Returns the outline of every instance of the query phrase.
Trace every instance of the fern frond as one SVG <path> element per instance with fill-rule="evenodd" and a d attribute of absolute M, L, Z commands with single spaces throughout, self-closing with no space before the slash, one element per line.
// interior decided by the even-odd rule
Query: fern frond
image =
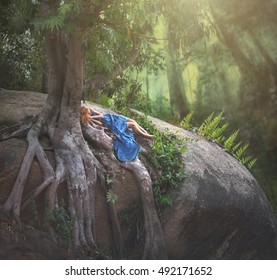
<path fill-rule="evenodd" d="M 257 159 L 258 158 L 255 158 L 249 162 L 248 165 L 248 169 L 251 170 L 255 163 L 256 163 Z"/>
<path fill-rule="evenodd" d="M 236 130 L 232 135 L 231 133 L 231 137 L 230 135 L 228 139 L 227 137 L 227 139 L 224 143 L 224 147 L 225 149 L 230 151 L 232 147 L 234 144 L 234 142 L 238 135 L 239 131 L 240 130 Z"/>
<path fill-rule="evenodd" d="M 64 16 L 72 11 L 73 7 L 73 3 L 65 3 L 61 5 L 58 9 L 59 14 L 63 16 Z"/>
<path fill-rule="evenodd" d="M 225 130 L 226 130 L 229 125 L 230 124 L 226 123 L 221 127 L 216 129 L 216 130 L 212 132 L 211 137 L 213 139 L 217 140 L 219 143 L 221 138 L 222 140 L 222 135 Z"/>
<path fill-rule="evenodd" d="M 217 129 L 219 122 L 221 121 L 222 113 L 220 114 L 210 121 L 211 122 L 207 125 L 206 130 L 206 132 L 205 133 L 209 140 L 213 137 L 212 136 L 213 132 Z"/>
<path fill-rule="evenodd" d="M 186 115 L 180 123 L 180 125 L 182 128 L 189 129 L 191 128 L 191 122 L 190 124 L 193 114 L 193 112 L 189 113 L 187 116 Z"/>
<path fill-rule="evenodd" d="M 239 160 L 244 153 L 247 149 L 249 145 L 250 144 L 247 144 L 242 147 L 238 149 L 239 150 L 235 152 L 235 157 Z"/>
<path fill-rule="evenodd" d="M 220 144 L 221 144 L 225 142 L 226 138 L 226 137 L 222 135 L 220 136 L 216 139 L 216 142 Z"/>
<path fill-rule="evenodd" d="M 235 145 L 232 149 L 232 152 L 235 153 L 237 149 L 241 146 L 242 142 L 241 140 L 240 142 Z"/>
<path fill-rule="evenodd" d="M 40 19 L 34 22 L 36 30 L 42 30 L 40 31 L 51 30 L 49 31 L 59 30 L 63 27 L 64 23 L 64 17 L 60 15 L 56 16 L 54 16 L 47 18 Z"/>
<path fill-rule="evenodd" d="M 228 124 L 224 124 L 221 128 L 218 127 L 220 122 L 222 118 L 222 114 L 224 113 L 220 112 L 216 117 L 212 117 L 214 116 L 214 113 L 211 114 L 202 124 L 198 130 L 198 133 L 202 135 L 208 139 L 208 140 L 213 139 L 217 140 L 215 139 L 219 138 L 226 128 L 227 128 Z"/>
<path fill-rule="evenodd" d="M 198 133 L 203 136 L 205 136 L 205 133 L 207 125 L 210 123 L 213 118 L 214 112 L 212 114 L 211 112 L 211 116 L 210 114 L 206 120 L 204 120 L 204 121 L 200 126 L 198 129 Z"/>
<path fill-rule="evenodd" d="M 239 160 L 243 165 L 246 165 L 252 158 L 252 156 L 248 156 L 246 157 L 245 157 Z"/>

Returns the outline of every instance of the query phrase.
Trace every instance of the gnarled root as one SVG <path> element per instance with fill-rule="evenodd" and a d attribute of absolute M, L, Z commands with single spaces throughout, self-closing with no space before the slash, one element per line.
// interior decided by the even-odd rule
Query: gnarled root
<path fill-rule="evenodd" d="M 121 167 L 130 170 L 137 180 L 143 205 L 145 228 L 146 234 L 143 259 L 165 259 L 167 258 L 161 225 L 156 211 L 151 179 L 147 170 L 143 164 L 138 160 L 131 162 L 121 163 L 114 158 L 112 140 L 104 131 L 91 126 L 87 126 L 82 128 L 83 135 L 87 141 L 108 152 L 106 155 L 96 158 L 82 136 L 81 130 L 79 124 L 75 122 L 67 121 L 68 128 L 51 126 L 51 121 L 48 126 L 44 125 L 43 118 L 38 118 L 36 122 L 27 134 L 28 147 L 17 178 L 9 197 L 1 208 L 3 212 L 13 215 L 20 222 L 20 211 L 24 208 L 40 193 L 45 189 L 48 203 L 52 209 L 58 205 L 57 198 L 57 191 L 58 187 L 62 182 L 66 183 L 68 191 L 69 209 L 71 216 L 74 221 L 74 246 L 76 249 L 95 248 L 94 203 L 96 181 L 99 180 L 106 193 L 109 190 L 105 184 L 105 176 L 103 168 L 112 173 L 114 172 L 113 168 Z M 43 182 L 34 190 L 22 199 L 23 190 L 33 161 L 35 157 L 41 168 L 43 176 Z M 123 253 L 123 244 L 119 222 L 114 204 L 110 203 L 108 204 L 110 215 L 115 247 L 118 257 L 122 257 Z M 39 137 L 42 130 L 49 135 L 55 155 L 56 162 L 55 171 L 51 165 L 39 141 Z M 12 135 L 16 135 L 16 131 L 12 131 Z"/>
<path fill-rule="evenodd" d="M 167 255 L 164 241 L 162 229 L 156 209 L 153 195 L 152 184 L 150 176 L 146 168 L 138 158 L 137 160 L 120 164 L 123 168 L 127 169 L 132 172 L 136 179 L 138 183 L 139 188 L 142 201 L 144 217 L 145 229 L 146 236 L 145 237 L 145 243 L 144 248 L 143 259 L 167 259 Z"/>
<path fill-rule="evenodd" d="M 88 125 L 82 127 L 83 134 L 86 140 L 90 143 L 101 149 L 103 149 L 108 152 L 108 155 L 102 155 L 99 158 L 99 162 L 96 158 L 95 163 L 98 163 L 100 167 L 97 168 L 98 172 L 100 172 L 102 178 L 101 185 L 104 190 L 105 194 L 107 194 L 109 190 L 112 186 L 108 187 L 104 180 L 104 175 L 101 171 L 104 166 L 105 171 L 112 174 L 114 171 L 117 162 L 112 152 L 113 151 L 112 140 L 101 128 L 101 130 L 97 129 L 92 126 Z M 116 256 L 120 259 L 123 255 L 124 248 L 123 241 L 120 224 L 114 203 L 108 202 L 109 213 L 111 222 L 111 227 L 112 231 L 114 248 Z"/>
<path fill-rule="evenodd" d="M 117 164 L 123 168 L 128 169 L 135 177 L 138 183 L 140 189 L 140 193 L 142 201 L 143 207 L 145 226 L 145 230 L 146 234 L 143 258 L 146 259 L 167 259 L 167 255 L 164 241 L 162 229 L 156 209 L 154 198 L 153 196 L 152 183 L 150 176 L 146 168 L 138 158 L 137 160 L 130 162 L 121 163 L 117 160 Z M 112 151 L 111 140 L 103 131 L 101 134 L 94 133 L 96 129 L 90 126 L 85 126 L 87 127 L 83 127 L 83 132 L 85 139 L 109 151 Z M 114 220 L 113 225 L 113 231 L 119 245 L 119 249 L 121 245 L 122 246 L 120 226 L 115 209 L 111 209 L 110 205 L 110 213 Z M 110 169 L 112 165 L 108 163 L 105 163 L 104 157 L 101 157 L 100 162 L 108 169 Z"/>
<path fill-rule="evenodd" d="M 68 187 L 69 205 L 71 216 L 74 221 L 74 242 L 75 248 L 88 247 L 95 247 L 95 241 L 93 236 L 94 224 L 94 214 L 93 207 L 94 189 L 97 179 L 96 165 L 94 163 L 95 158 L 80 133 L 69 133 L 66 129 L 56 130 L 55 137 L 51 138 L 57 140 L 52 142 L 56 160 L 56 168 L 55 172 L 48 159 L 39 141 L 39 135 L 42 128 L 42 122 L 38 121 L 27 134 L 28 147 L 21 165 L 17 179 L 9 196 L 1 209 L 4 213 L 15 218 L 20 224 L 20 213 L 36 196 L 46 189 L 47 203 L 53 209 L 58 206 L 57 199 L 57 190 L 59 185 L 65 181 Z M 41 184 L 22 199 L 24 188 L 32 163 L 35 157 L 41 168 L 43 179 Z M 59 140 L 64 138 L 64 142 Z"/>
<path fill-rule="evenodd" d="M 38 187 L 36 192 L 33 193 L 36 195 L 44 189 L 51 183 L 54 181 L 55 177 L 53 169 L 48 160 L 38 140 L 38 135 L 40 131 L 41 126 L 41 122 L 37 122 L 37 124 L 29 131 L 27 135 L 28 147 L 24 158 L 20 168 L 19 173 L 11 193 L 7 200 L 1 208 L 3 212 L 9 215 L 13 215 L 17 221 L 20 221 L 20 213 L 22 197 L 23 192 L 25 183 L 31 167 L 33 161 L 35 157 L 36 157 L 41 168 L 43 172 L 43 183 Z"/>

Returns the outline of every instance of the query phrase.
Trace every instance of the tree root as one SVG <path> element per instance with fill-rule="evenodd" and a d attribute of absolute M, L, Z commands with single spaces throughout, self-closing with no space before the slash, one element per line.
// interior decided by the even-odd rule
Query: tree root
<path fill-rule="evenodd" d="M 113 168 L 119 166 L 132 172 L 137 180 L 143 205 L 145 229 L 146 234 L 143 259 L 165 259 L 167 258 L 161 225 L 156 211 L 152 188 L 152 184 L 150 176 L 146 168 L 138 159 L 133 162 L 121 163 L 114 158 L 112 140 L 104 131 L 89 125 L 82 127 L 83 138 L 77 124 L 73 122 L 71 127 L 66 129 L 47 127 L 43 124 L 43 118 L 36 118 L 36 122 L 31 121 L 26 127 L 24 123 L 23 128 L 18 127 L 18 131 L 13 130 L 10 134 L 6 132 L 2 134 L 2 139 L 6 139 L 15 136 L 22 135 L 22 131 L 26 132 L 27 128 L 31 127 L 27 135 L 28 147 L 12 190 L 4 205 L 0 208 L 3 213 L 14 216 L 20 224 L 20 212 L 43 191 L 45 190 L 47 202 L 51 209 L 58 207 L 57 192 L 59 186 L 62 182 L 66 183 L 68 191 L 68 201 L 70 214 L 74 222 L 74 249 L 93 248 L 96 252 L 95 237 L 95 220 L 94 207 L 95 187 L 98 179 L 106 194 L 109 189 L 106 183 L 103 167 L 110 172 L 114 172 Z M 108 203 L 109 210 L 113 235 L 114 245 L 118 258 L 123 257 L 123 242 L 120 225 L 115 206 L 113 203 Z M 41 184 L 22 199 L 23 191 L 33 160 L 36 159 L 42 171 L 43 180 Z M 49 136 L 54 150 L 56 162 L 55 171 L 49 161 L 39 141 L 40 131 L 49 131 Z M 91 144 L 106 151 L 106 154 L 96 158 L 87 144 L 84 140 L 84 138 Z"/>
<path fill-rule="evenodd" d="M 136 178 L 139 188 L 143 206 L 146 236 L 143 257 L 143 259 L 167 259 L 167 255 L 163 235 L 162 229 L 156 209 L 152 186 L 152 182 L 149 174 L 143 163 L 138 159 L 134 160 L 136 161 L 121 163 L 117 161 L 117 164 L 123 168 L 129 170 Z M 96 129 L 91 126 L 83 126 L 83 134 L 86 140 L 101 148 L 105 149 L 111 153 L 112 148 L 111 143 L 112 139 L 103 132 L 100 135 L 94 132 Z M 121 232 L 119 223 L 115 208 L 114 209 L 110 209 L 111 215 L 115 220 L 113 227 L 114 237 L 117 241 L 119 250 L 122 250 Z M 105 163 L 103 155 L 100 160 L 103 165 L 107 168 L 111 167 L 110 163 Z"/>
<path fill-rule="evenodd" d="M 144 248 L 143 259 L 167 259 L 167 255 L 164 241 L 162 229 L 158 215 L 156 210 L 154 198 L 153 194 L 151 178 L 146 168 L 139 159 L 134 160 L 136 161 L 131 162 L 121 163 L 120 166 L 132 172 L 136 179 L 138 183 L 139 188 L 142 201 L 143 211 L 144 214 L 145 232 L 146 235 Z"/>
<path fill-rule="evenodd" d="M 33 125 L 37 120 L 37 117 L 31 116 L 33 117 L 28 117 L 21 122 L 21 123 L 10 126 L 6 128 L 0 130 L 0 141 L 9 139 L 15 137 L 25 137 Z"/>
<path fill-rule="evenodd" d="M 35 157 L 36 157 L 41 168 L 43 172 L 44 182 L 38 187 L 38 191 L 37 191 L 32 195 L 36 195 L 44 189 L 53 181 L 55 177 L 54 172 L 38 140 L 38 136 L 40 129 L 40 125 L 38 122 L 38 125 L 33 127 L 27 134 L 28 147 L 24 158 L 20 168 L 19 173 L 11 193 L 7 200 L 1 208 L 3 212 L 9 215 L 13 214 L 16 220 L 20 221 L 20 212 L 23 192 L 26 181 L 33 161 Z"/>

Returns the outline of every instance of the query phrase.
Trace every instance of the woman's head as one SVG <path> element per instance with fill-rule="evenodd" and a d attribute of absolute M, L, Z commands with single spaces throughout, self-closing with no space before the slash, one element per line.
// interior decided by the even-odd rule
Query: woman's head
<path fill-rule="evenodd" d="M 86 124 L 90 122 L 90 109 L 86 106 L 81 106 L 80 111 L 80 120 L 82 124 Z"/>

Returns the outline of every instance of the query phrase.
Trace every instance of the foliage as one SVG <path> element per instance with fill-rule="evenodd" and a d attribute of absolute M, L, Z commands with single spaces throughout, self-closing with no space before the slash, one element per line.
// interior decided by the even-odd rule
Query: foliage
<path fill-rule="evenodd" d="M 52 226 L 60 237 L 67 247 L 71 247 L 73 241 L 74 225 L 74 221 L 70 216 L 65 207 L 65 205 L 63 201 L 62 200 L 61 206 L 60 204 L 59 208 L 50 209 L 50 206 L 46 207 L 46 212 L 45 223 L 46 227 L 48 225 Z"/>
<path fill-rule="evenodd" d="M 228 137 L 223 135 L 229 124 L 227 123 L 220 124 L 222 121 L 223 112 L 219 113 L 218 115 L 214 116 L 214 112 L 207 117 L 196 131 L 208 140 L 211 140 L 216 142 L 220 145 L 224 147 L 224 149 L 231 153 L 233 156 L 250 170 L 251 170 L 255 163 L 256 163 L 257 159 L 252 156 L 248 156 L 242 157 L 245 153 L 249 146 L 249 143 L 242 146 L 242 141 L 237 143 L 234 141 L 238 138 L 239 130 L 237 130 Z M 190 123 L 192 118 L 192 112 L 180 122 L 180 126 L 187 129 L 192 128 Z"/>
<path fill-rule="evenodd" d="M 136 80 L 131 78 L 127 81 L 127 77 L 116 82 L 121 82 L 121 86 L 120 90 L 117 86 L 117 92 L 112 94 L 112 98 L 108 98 L 108 104 L 107 104 L 111 109 L 116 110 L 124 110 L 124 108 L 130 107 L 138 110 L 142 110 L 145 112 L 150 112 L 151 110 L 151 102 L 147 94 L 142 92 L 142 87 L 140 83 Z M 107 88 L 109 85 L 105 87 Z M 110 86 L 113 87 L 113 85 Z"/>
<path fill-rule="evenodd" d="M 226 124 L 225 122 L 220 128 L 219 125 L 221 121 L 223 112 L 214 117 L 214 113 L 210 114 L 206 120 L 204 120 L 204 121 L 198 129 L 197 132 L 209 140 L 213 139 L 220 143 L 224 141 L 224 137 L 222 137 L 223 132 L 225 131 L 228 126 L 227 122 Z"/>
<path fill-rule="evenodd" d="M 180 126 L 183 128 L 190 130 L 192 128 L 191 125 L 191 121 L 193 114 L 193 112 L 190 112 L 187 116 L 186 115 L 180 123 Z"/>
<path fill-rule="evenodd" d="M 117 200 L 118 196 L 117 198 L 117 195 L 110 190 L 107 192 L 106 199 L 107 197 L 107 202 L 114 204 Z"/>
<path fill-rule="evenodd" d="M 224 147 L 225 149 L 230 151 L 232 147 L 234 144 L 239 132 L 239 130 L 237 130 L 231 134 L 224 142 Z"/>
<path fill-rule="evenodd" d="M 41 91 L 42 71 L 42 67 L 45 61 L 45 57 L 43 53 L 42 36 L 39 34 L 33 34 L 29 17 L 36 15 L 37 12 L 35 7 L 30 6 L 26 1 L 17 6 L 13 1 L 2 1 L 0 5 L 1 11 L 0 19 L 1 23 L 0 30 L 0 51 L 1 55 L 0 62 L 0 86 L 9 89 L 25 89 Z"/>
<path fill-rule="evenodd" d="M 133 115 L 132 117 L 138 121 L 145 129 L 155 136 L 155 140 L 152 147 L 151 147 L 149 156 L 147 156 L 147 160 L 152 167 L 159 173 L 152 177 L 153 183 L 155 198 L 158 207 L 162 207 L 168 205 L 172 205 L 172 200 L 173 190 L 178 191 L 181 187 L 182 182 L 185 177 L 185 168 L 184 164 L 182 160 L 182 154 L 185 153 L 187 145 L 187 139 L 179 137 L 168 132 L 160 132 L 145 116 Z"/>

